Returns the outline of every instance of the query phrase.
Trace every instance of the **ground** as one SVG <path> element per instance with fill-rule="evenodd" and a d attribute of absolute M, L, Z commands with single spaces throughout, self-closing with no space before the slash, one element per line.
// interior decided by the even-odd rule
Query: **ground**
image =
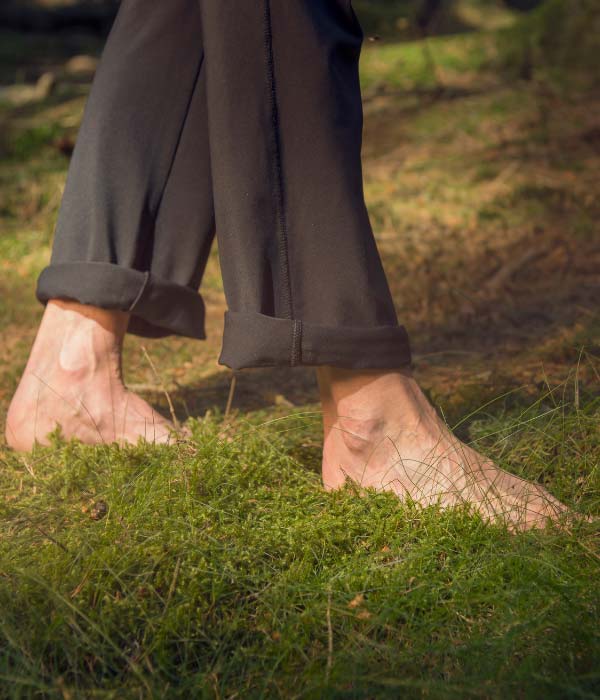
<path fill-rule="evenodd" d="M 597 697 L 600 692 L 598 620 L 598 553 L 594 523 L 515 536 L 459 511 L 442 514 L 401 506 L 387 495 L 325 494 L 319 485 L 320 425 L 312 371 L 257 370 L 238 374 L 230 412 L 224 416 L 232 375 L 217 363 L 225 304 L 214 250 L 202 288 L 207 305 L 208 341 L 127 339 L 125 362 L 127 383 L 169 414 L 168 395 L 180 420 L 190 419 L 195 439 L 171 448 L 55 445 L 21 457 L 0 446 L 0 688 L 6 697 L 378 697 Z M 509 470 L 540 482 L 580 513 L 598 514 L 600 453 L 600 227 L 600 96 L 588 90 L 562 91 L 542 81 L 518 81 L 497 70 L 494 33 L 478 31 L 411 43 L 367 42 L 361 64 L 365 107 L 364 175 L 368 205 L 400 318 L 413 335 L 416 375 L 450 425 Z M 99 51 L 101 41 L 72 35 L 69 41 L 4 34 L 3 81 L 34 78 L 47 69 L 59 76 L 54 92 L 42 100 L 5 101 L 0 108 L 1 143 L 0 258 L 0 416 L 4 414 L 26 359 L 42 311 L 33 294 L 36 276 L 48 260 L 56 212 L 89 81 L 64 71 L 70 55 Z"/>

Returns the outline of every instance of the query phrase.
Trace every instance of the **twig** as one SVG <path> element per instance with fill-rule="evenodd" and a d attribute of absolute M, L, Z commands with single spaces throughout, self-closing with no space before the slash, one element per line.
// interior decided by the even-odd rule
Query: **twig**
<path fill-rule="evenodd" d="M 176 562 L 173 576 L 169 590 L 167 596 L 163 613 L 166 612 L 174 592 L 181 565 L 181 557 L 179 557 Z"/>
<path fill-rule="evenodd" d="M 160 386 L 163 392 L 166 397 L 171 415 L 172 421 L 176 428 L 180 429 L 180 423 L 176 416 L 173 404 L 171 400 L 169 392 L 167 390 L 165 385 L 157 371 L 154 364 L 147 351 L 145 346 L 141 346 L 142 351 L 150 366 L 154 374 L 156 379 Z"/>
<path fill-rule="evenodd" d="M 232 405 L 236 387 L 237 375 L 233 371 L 227 403 L 224 416 L 227 417 L 230 413 Z"/>
<path fill-rule="evenodd" d="M 574 391 L 574 404 L 576 411 L 580 411 L 580 384 L 579 375 L 581 366 L 581 362 L 583 353 L 583 348 L 581 348 L 579 354 L 575 372 Z"/>
<path fill-rule="evenodd" d="M 66 546 L 52 536 L 48 533 L 43 530 L 40 526 L 36 525 L 36 529 L 45 537 L 58 546 L 64 551 L 69 554 L 69 551 Z"/>
<path fill-rule="evenodd" d="M 127 388 L 136 393 L 140 393 L 144 392 L 149 393 L 158 393 L 162 392 L 166 390 L 173 391 L 177 389 L 177 385 L 174 383 L 165 386 L 164 390 L 162 386 L 156 386 L 156 384 L 142 383 L 132 383 L 134 384 L 127 383 Z"/>
<path fill-rule="evenodd" d="M 71 599 L 76 597 L 81 591 L 83 587 L 89 578 L 90 577 L 90 573 L 88 570 L 84 575 L 80 583 L 71 591 L 70 596 Z"/>
<path fill-rule="evenodd" d="M 326 682 L 329 682 L 329 680 L 333 663 L 333 632 L 331 620 L 331 604 L 332 594 L 331 589 L 328 589 L 327 602 L 326 616 L 328 636 L 328 651 L 326 673 Z"/>
<path fill-rule="evenodd" d="M 32 466 L 29 463 L 23 455 L 19 455 L 19 458 L 22 462 L 25 467 L 26 470 L 33 479 L 36 479 L 36 476 Z"/>
<path fill-rule="evenodd" d="M 499 290 L 510 278 L 524 267 L 536 259 L 545 256 L 548 252 L 547 248 L 539 248 L 529 250 L 519 257 L 509 261 L 500 268 L 483 286 L 483 290 L 488 293 L 493 293 Z"/>

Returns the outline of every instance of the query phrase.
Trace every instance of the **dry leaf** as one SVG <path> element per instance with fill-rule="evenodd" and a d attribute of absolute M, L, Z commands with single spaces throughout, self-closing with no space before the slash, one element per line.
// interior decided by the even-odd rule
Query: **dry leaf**
<path fill-rule="evenodd" d="M 363 604 L 364 600 L 364 595 L 362 594 L 358 594 L 353 600 L 348 603 L 348 607 L 351 609 L 354 609 L 358 607 Z"/>

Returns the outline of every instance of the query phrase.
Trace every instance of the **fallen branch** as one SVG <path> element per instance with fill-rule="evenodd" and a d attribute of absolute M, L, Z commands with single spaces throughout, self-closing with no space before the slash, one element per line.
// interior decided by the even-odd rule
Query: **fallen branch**
<path fill-rule="evenodd" d="M 481 291 L 485 294 L 493 294 L 499 291 L 515 274 L 538 258 L 543 257 L 549 252 L 547 247 L 535 249 L 530 249 L 518 257 L 510 260 L 506 263 L 482 286 Z"/>

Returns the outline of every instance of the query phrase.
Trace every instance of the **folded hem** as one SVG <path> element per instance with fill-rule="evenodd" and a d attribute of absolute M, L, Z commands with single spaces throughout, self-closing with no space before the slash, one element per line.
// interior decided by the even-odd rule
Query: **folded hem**
<path fill-rule="evenodd" d="M 274 366 L 332 366 L 351 369 L 395 369 L 411 364 L 410 343 L 406 329 L 402 326 L 349 327 L 316 325 L 297 320 L 270 317 L 262 314 L 227 311 L 225 315 L 223 346 L 219 362 L 233 369 Z"/>
<path fill-rule="evenodd" d="M 42 271 L 38 279 L 36 294 L 37 299 L 44 304 L 51 299 L 66 299 L 106 309 L 126 311 L 131 313 L 128 332 L 145 337 L 164 337 L 170 335 L 178 335 L 198 339 L 205 339 L 205 307 L 201 296 L 191 288 L 168 281 L 149 272 L 143 272 L 109 263 L 82 261 L 51 264 Z"/>

